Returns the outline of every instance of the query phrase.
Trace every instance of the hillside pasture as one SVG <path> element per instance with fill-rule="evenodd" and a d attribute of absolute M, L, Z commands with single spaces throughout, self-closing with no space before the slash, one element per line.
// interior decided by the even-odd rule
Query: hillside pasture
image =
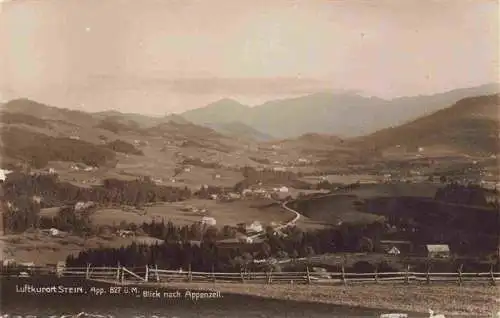
<path fill-rule="evenodd" d="M 230 202 L 218 202 L 211 200 L 205 200 L 193 199 L 182 202 L 170 203 L 162 203 L 151 207 L 147 207 L 142 211 L 125 211 L 121 209 L 111 208 L 99 209 L 93 216 L 93 222 L 97 225 L 105 225 L 118 224 L 123 221 L 130 223 L 142 224 L 144 222 L 148 223 L 154 220 L 160 223 L 163 219 L 166 222 L 170 221 L 179 226 L 188 225 L 201 220 L 203 216 L 207 216 L 215 218 L 217 222 L 216 226 L 220 228 L 227 224 L 233 226 L 243 222 L 250 223 L 257 220 L 263 224 L 269 224 L 273 222 L 279 223 L 288 221 L 294 217 L 293 213 L 287 211 L 268 200 L 246 200 Z M 207 212 L 201 212 L 204 208 Z"/>
<path fill-rule="evenodd" d="M 301 213 L 314 222 L 319 222 L 334 225 L 338 225 L 342 223 L 370 223 L 381 218 L 379 216 L 369 213 L 367 213 L 358 211 L 355 207 L 355 201 L 359 200 L 355 195 L 344 195 L 341 194 L 337 195 L 327 196 L 305 201 L 298 201 L 297 212 Z"/>

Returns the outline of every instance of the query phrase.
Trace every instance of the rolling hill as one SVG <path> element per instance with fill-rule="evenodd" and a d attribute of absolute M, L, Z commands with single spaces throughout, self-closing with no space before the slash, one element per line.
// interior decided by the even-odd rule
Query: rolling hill
<path fill-rule="evenodd" d="M 500 92 L 498 84 L 491 84 L 481 86 L 456 90 L 428 96 L 422 96 L 404 97 L 388 100 L 372 97 L 366 97 L 350 93 L 337 93 L 323 92 L 300 97 L 280 100 L 270 101 L 258 106 L 249 107 L 230 99 L 224 99 L 201 108 L 188 111 L 179 115 L 196 124 L 215 127 L 224 123 L 240 122 L 264 134 L 279 138 L 293 138 L 308 133 L 330 134 L 345 137 L 353 137 L 365 135 L 390 126 L 400 125 L 410 120 L 429 114 L 446 107 L 464 98 L 497 93 Z"/>
<path fill-rule="evenodd" d="M 183 157 L 176 157 L 175 153 L 185 153 L 184 156 L 208 160 L 209 156 L 221 156 L 242 147 L 242 143 L 206 127 L 196 125 L 177 115 L 154 118 L 137 114 L 124 114 L 114 111 L 95 113 L 89 113 L 50 106 L 27 99 L 19 99 L 6 103 L 0 113 L 0 123 L 2 164 L 25 162 L 37 168 L 42 168 L 52 161 L 69 162 L 80 162 L 113 167 L 117 161 L 126 162 L 151 162 L 150 166 L 153 170 L 156 166 L 174 167 Z"/>
<path fill-rule="evenodd" d="M 359 149 L 374 149 L 380 152 L 390 148 L 397 147 L 412 152 L 432 147 L 433 149 L 444 148 L 456 153 L 485 156 L 498 153 L 500 149 L 499 143 L 500 125 L 500 94 L 493 94 L 462 99 L 450 107 L 443 109 L 400 126 L 383 129 L 372 134 L 348 142 Z"/>
<path fill-rule="evenodd" d="M 234 138 L 248 140 L 263 141 L 267 141 L 275 139 L 273 136 L 263 133 L 243 123 L 239 122 L 223 122 L 219 123 L 213 123 L 205 124 L 204 126 L 208 127 L 224 135 L 230 136 Z"/>

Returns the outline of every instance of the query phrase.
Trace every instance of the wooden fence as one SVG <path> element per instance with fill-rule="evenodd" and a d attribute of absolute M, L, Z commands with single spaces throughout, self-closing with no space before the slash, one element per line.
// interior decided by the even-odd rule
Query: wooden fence
<path fill-rule="evenodd" d="M 324 285 L 366 283 L 429 283 L 455 283 L 461 285 L 465 283 L 489 283 L 495 286 L 500 279 L 500 272 L 494 272 L 492 267 L 489 272 L 471 273 L 465 273 L 460 270 L 454 273 L 412 272 L 408 270 L 401 272 L 377 272 L 365 273 L 335 272 L 312 272 L 307 268 L 307 272 L 241 272 L 237 273 L 201 272 L 158 269 L 158 266 L 150 266 L 127 268 L 122 266 L 114 267 L 93 267 L 89 265 L 85 267 L 69 267 L 58 271 L 53 268 L 52 273 L 58 276 L 110 281 L 121 283 L 128 282 L 201 282 L 240 283 L 273 284 L 319 284 Z M 36 272 L 40 274 L 46 274 L 52 271 L 45 269 Z"/>

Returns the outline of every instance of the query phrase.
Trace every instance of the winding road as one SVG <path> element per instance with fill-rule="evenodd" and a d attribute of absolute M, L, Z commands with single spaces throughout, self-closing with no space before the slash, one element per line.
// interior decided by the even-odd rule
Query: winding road
<path fill-rule="evenodd" d="M 286 201 L 282 203 L 281 202 L 281 207 L 286 210 L 295 214 L 294 218 L 288 222 L 284 224 L 278 226 L 274 228 L 275 231 L 279 231 L 284 228 L 294 225 L 300 218 L 301 214 L 294 210 L 288 207 L 287 204 L 291 202 L 292 201 Z M 266 231 L 262 231 L 257 234 L 248 237 L 253 240 L 257 238 L 261 238 L 265 236 L 266 235 Z M 280 201 L 276 201 L 277 203 Z"/>

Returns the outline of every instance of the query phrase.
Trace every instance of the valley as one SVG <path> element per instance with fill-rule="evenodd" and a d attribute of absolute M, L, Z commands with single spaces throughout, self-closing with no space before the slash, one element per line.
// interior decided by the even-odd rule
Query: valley
<path fill-rule="evenodd" d="M 146 238 L 154 239 L 149 244 L 177 239 L 214 242 L 232 241 L 255 246 L 254 257 L 260 257 L 259 246 L 273 235 L 294 237 L 294 231 L 328 236 L 346 226 L 356 228 L 387 222 L 389 215 L 363 207 L 384 198 L 409 197 L 434 199 L 437 192 L 451 182 L 479 184 L 484 187 L 495 187 L 498 180 L 497 150 L 498 121 L 495 116 L 499 109 L 498 94 L 464 99 L 432 114 L 397 127 L 384 129 L 362 137 L 344 138 L 313 132 L 281 140 L 264 137 L 256 132 L 243 136 L 229 129 L 222 133 L 220 128 L 194 124 L 183 117 L 170 115 L 163 118 L 115 112 L 87 113 L 62 109 L 25 99 L 15 100 L 2 106 L 2 168 L 9 173 L 2 186 L 4 194 L 3 224 L 5 236 L 2 240 L 4 257 L 24 262 L 53 263 L 70 256 L 77 257 L 81 251 L 94 248 L 126 246 L 133 243 L 144 244 Z M 23 230 L 12 209 L 28 203 L 35 209 L 34 222 Z M 334 248 L 354 252 L 365 237 L 378 246 L 372 233 L 352 237 L 353 245 Z M 295 216 L 280 205 L 287 200 L 301 216 L 292 227 L 280 229 Z M 63 239 L 41 233 L 49 228 L 55 228 L 65 233 Z M 87 212 L 77 212 L 76 205 L 91 202 Z M 317 254 L 335 252 L 329 247 L 313 248 Z M 31 184 L 19 192 L 14 185 Z M 305 256 L 305 249 L 294 251 Z"/>

